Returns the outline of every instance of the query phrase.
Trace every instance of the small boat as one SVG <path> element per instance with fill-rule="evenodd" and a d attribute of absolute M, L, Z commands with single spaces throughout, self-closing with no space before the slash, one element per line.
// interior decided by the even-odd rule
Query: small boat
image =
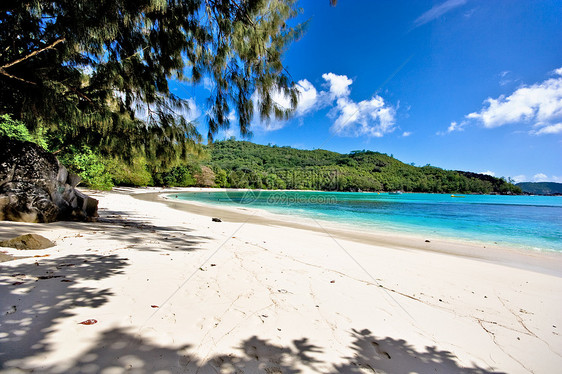
<path fill-rule="evenodd" d="M 398 195 L 402 194 L 402 191 L 392 191 L 387 193 L 390 195 Z"/>
<path fill-rule="evenodd" d="M 451 197 L 460 198 L 465 198 L 465 196 L 457 195 L 453 195 L 452 193 Z"/>

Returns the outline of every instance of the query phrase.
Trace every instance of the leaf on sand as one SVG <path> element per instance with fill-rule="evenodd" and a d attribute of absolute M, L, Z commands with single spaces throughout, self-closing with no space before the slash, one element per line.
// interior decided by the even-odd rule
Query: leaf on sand
<path fill-rule="evenodd" d="M 87 325 L 92 325 L 97 323 L 98 321 L 94 319 L 90 319 L 83 321 L 78 324 Z"/>
<path fill-rule="evenodd" d="M 47 257 L 51 255 L 47 254 L 44 254 L 46 255 L 36 255 L 32 257 Z"/>
<path fill-rule="evenodd" d="M 44 276 L 38 276 L 37 279 L 46 280 L 44 279 L 60 278 L 64 276 L 56 275 L 46 275 Z"/>
<path fill-rule="evenodd" d="M 155 305 L 151 305 L 151 308 L 159 308 L 159 306 Z"/>

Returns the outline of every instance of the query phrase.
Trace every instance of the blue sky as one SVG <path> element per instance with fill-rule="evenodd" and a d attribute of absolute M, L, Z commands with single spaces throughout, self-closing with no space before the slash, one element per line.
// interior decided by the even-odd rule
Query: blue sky
<path fill-rule="evenodd" d="M 429 164 L 447 169 L 466 170 L 513 178 L 518 181 L 562 181 L 562 1 L 493 0 L 428 0 L 402 1 L 340 0 L 336 7 L 330 7 L 328 0 L 302 0 L 299 4 L 304 13 L 298 19 L 310 21 L 306 34 L 289 48 L 285 58 L 285 63 L 294 80 L 300 84 L 301 101 L 293 118 L 285 122 L 253 123 L 253 142 L 286 145 L 303 149 L 321 148 L 346 153 L 353 150 L 366 149 L 392 154 L 399 160 L 418 165 Z M 194 114 L 205 112 L 204 100 L 196 97 Z M 222 138 L 238 134 L 234 125 L 232 130 L 218 135 Z M 194 90 L 183 88 L 177 92 L 187 97 Z M 276 101 L 283 105 L 285 99 L 279 94 Z"/>

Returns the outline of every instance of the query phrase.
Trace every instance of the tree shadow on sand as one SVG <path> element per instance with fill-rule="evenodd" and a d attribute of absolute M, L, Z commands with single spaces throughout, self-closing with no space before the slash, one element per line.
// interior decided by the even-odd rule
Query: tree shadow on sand
<path fill-rule="evenodd" d="M 204 360 L 189 353 L 190 345 L 181 346 L 174 349 L 155 345 L 140 338 L 130 329 L 118 328 L 105 331 L 94 345 L 96 347 L 82 355 L 77 361 L 63 369 L 68 374 L 89 372 L 96 373 L 102 372 L 106 369 L 120 368 L 132 373 L 208 373 L 300 373 L 299 364 L 311 367 L 315 360 L 308 356 L 308 352 L 317 352 L 317 348 L 311 345 L 298 345 L 298 341 L 294 341 L 295 347 L 284 347 L 275 345 L 257 337 L 253 337 L 241 343 L 238 355 L 215 355 Z M 39 368 L 38 372 L 57 372 L 61 369 L 51 367 L 49 368 Z"/>
<path fill-rule="evenodd" d="M 0 363 L 4 364 L 49 351 L 48 337 L 58 323 L 75 316 L 74 309 L 82 307 L 96 308 L 106 303 L 113 293 L 110 289 L 98 289 L 76 285 L 79 280 L 99 280 L 120 274 L 127 263 L 127 259 L 117 256 L 75 255 L 51 259 L 43 259 L 39 262 L 22 264 L 15 266 L 0 266 L 0 301 Z"/>
<path fill-rule="evenodd" d="M 312 344 L 306 339 L 294 340 L 290 346 L 280 346 L 255 336 L 241 342 L 234 353 L 227 355 L 211 355 L 205 358 L 198 357 L 190 353 L 191 346 L 187 345 L 173 348 L 153 344 L 147 339 L 142 339 L 130 329 L 117 328 L 108 330 L 101 334 L 99 340 L 93 343 L 93 348 L 79 357 L 76 362 L 66 363 L 65 367 L 50 367 L 34 368 L 34 372 L 96 373 L 105 372 L 128 372 L 137 374 L 154 373 L 262 373 L 273 374 L 280 373 L 295 374 L 305 372 L 344 373 L 387 373 L 400 374 L 415 373 L 426 374 L 438 372 L 443 373 L 486 374 L 498 373 L 475 365 L 471 367 L 461 367 L 453 360 L 454 356 L 451 352 L 438 350 L 434 347 L 427 347 L 422 351 L 418 351 L 405 341 L 389 337 L 377 338 L 368 330 L 353 330 L 352 334 L 354 339 L 350 347 L 354 353 L 352 357 L 344 357 L 341 364 L 320 361 L 313 356 L 324 352 L 321 348 Z"/>
<path fill-rule="evenodd" d="M 127 212 L 104 210 L 96 222 L 84 222 L 62 221 L 45 224 L 24 224 L 12 222 L 4 222 L 0 227 L 0 240 L 8 239 L 31 232 L 40 233 L 47 230 L 52 231 L 58 229 L 73 230 L 78 235 L 84 236 L 85 240 L 97 241 L 102 240 L 99 234 L 104 234 L 112 240 L 117 240 L 121 243 L 141 251 L 191 251 L 198 250 L 201 243 L 211 239 L 206 236 L 199 236 L 192 234 L 193 230 L 185 226 L 180 225 L 170 226 L 161 226 L 152 224 L 132 212 Z"/>
<path fill-rule="evenodd" d="M 417 373 L 423 374 L 428 373 L 452 373 L 477 374 L 500 373 L 491 369 L 482 368 L 473 363 L 472 367 L 462 367 L 454 360 L 455 356 L 452 352 L 441 350 L 434 346 L 426 346 L 424 351 L 419 351 L 403 339 L 395 339 L 390 337 L 376 338 L 368 328 L 360 331 L 353 329 L 352 334 L 354 340 L 351 346 L 354 352 L 353 357 L 346 357 L 348 363 L 334 366 L 335 373 L 351 373 L 380 372 L 400 374 Z"/>

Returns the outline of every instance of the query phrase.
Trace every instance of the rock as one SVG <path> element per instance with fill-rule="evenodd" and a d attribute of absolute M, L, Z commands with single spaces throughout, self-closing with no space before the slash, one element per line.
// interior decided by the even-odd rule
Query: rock
<path fill-rule="evenodd" d="M 212 221 L 215 222 L 221 222 L 223 221 L 219 218 L 212 218 Z"/>
<path fill-rule="evenodd" d="M 15 248 L 19 250 L 36 250 L 48 248 L 55 246 L 55 243 L 44 237 L 40 235 L 36 234 L 26 234 L 4 241 L 0 241 L 0 247 L 6 247 Z"/>
<path fill-rule="evenodd" d="M 0 253 L 0 263 L 10 261 L 14 259 L 14 257 L 8 254 L 2 253 Z"/>
<path fill-rule="evenodd" d="M 2 138 L 2 147 L 0 151 L 0 220 L 7 220 L 25 222 L 51 222 L 59 220 L 93 220 L 97 215 L 97 207 L 98 201 L 74 189 L 80 181 L 80 177 L 67 171 L 54 155 L 32 143 Z"/>

